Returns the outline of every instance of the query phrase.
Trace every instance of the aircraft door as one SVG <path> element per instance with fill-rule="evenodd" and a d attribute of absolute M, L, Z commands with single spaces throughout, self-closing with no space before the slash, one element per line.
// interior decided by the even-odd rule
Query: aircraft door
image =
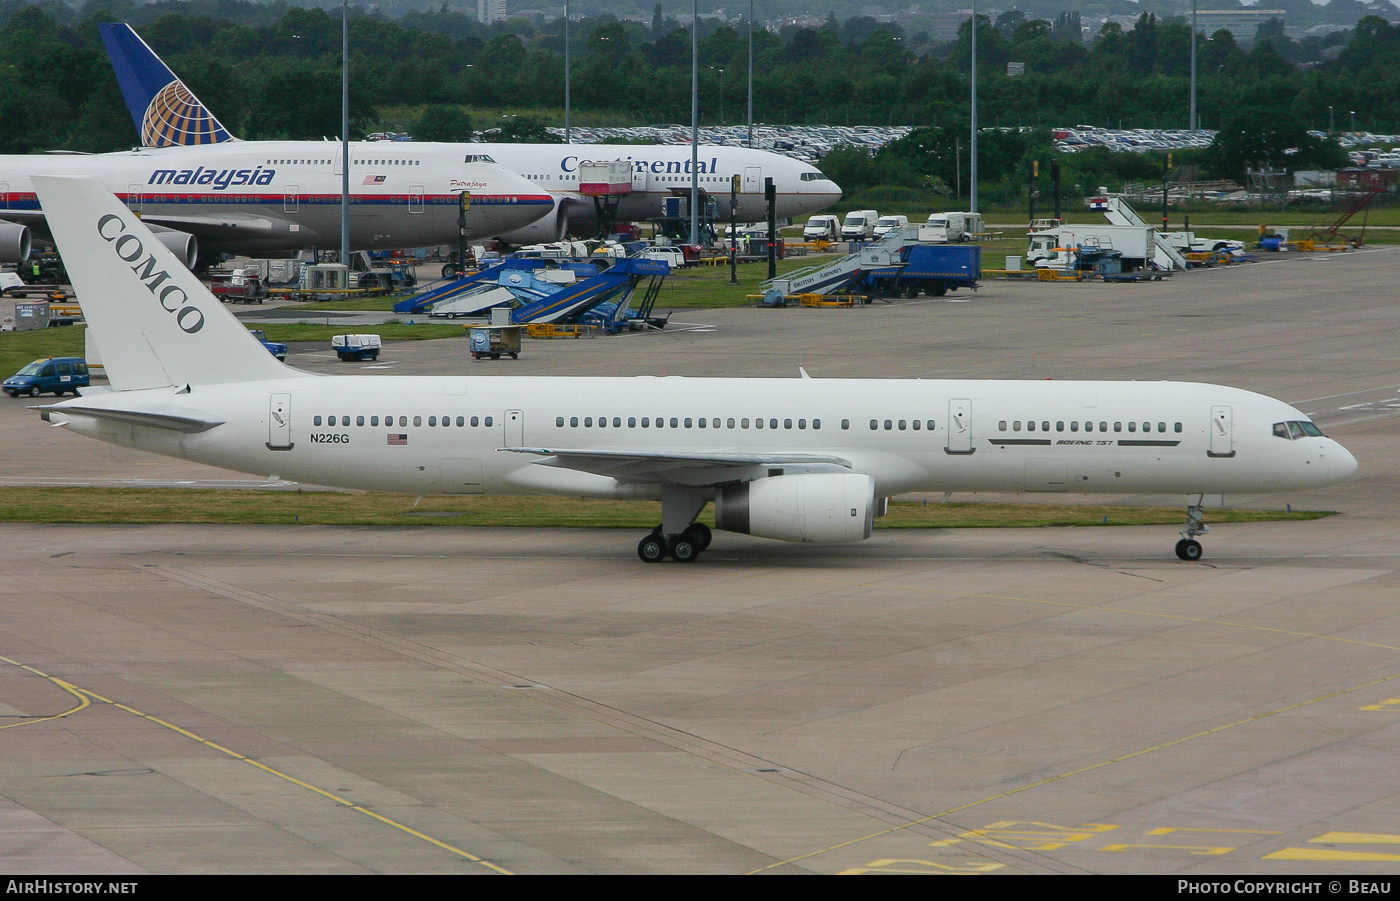
<path fill-rule="evenodd" d="M 143 212 L 144 188 L 145 186 L 139 183 L 128 184 L 128 191 L 126 199 L 126 203 L 131 210 L 139 215 Z"/>
<path fill-rule="evenodd" d="M 285 186 L 284 191 L 284 212 L 289 213 L 297 213 L 299 209 L 299 185 L 290 184 Z"/>
<path fill-rule="evenodd" d="M 293 446 L 290 415 L 291 397 L 288 393 L 272 394 L 270 399 L 268 440 L 266 446 L 271 450 L 290 450 Z"/>
<path fill-rule="evenodd" d="M 424 190 L 424 185 L 411 185 L 409 196 L 409 213 L 424 213 L 424 202 L 423 198 Z"/>
<path fill-rule="evenodd" d="M 744 176 L 742 186 L 742 193 L 762 193 L 764 189 L 764 184 L 761 167 L 746 167 L 744 171 Z"/>
<path fill-rule="evenodd" d="M 518 410 L 507 410 L 504 416 L 504 446 L 510 448 L 523 446 L 524 442 L 523 437 L 524 424 L 523 419 L 523 412 Z"/>
<path fill-rule="evenodd" d="M 967 399 L 951 399 L 949 403 L 948 428 L 945 452 L 949 454 L 965 455 L 972 454 L 975 449 L 972 445 L 971 414 L 971 401 Z"/>
<path fill-rule="evenodd" d="M 1211 408 L 1210 445 L 1207 456 L 1221 458 L 1235 457 L 1235 451 L 1233 447 L 1232 424 L 1232 407 L 1224 405 L 1216 405 Z"/>

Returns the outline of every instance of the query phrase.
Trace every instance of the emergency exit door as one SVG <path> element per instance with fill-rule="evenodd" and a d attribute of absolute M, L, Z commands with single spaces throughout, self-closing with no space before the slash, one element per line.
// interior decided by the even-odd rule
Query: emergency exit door
<path fill-rule="evenodd" d="M 972 444 L 971 413 L 971 399 L 951 399 L 949 403 L 949 410 L 945 453 L 957 455 L 971 455 L 975 449 Z"/>
<path fill-rule="evenodd" d="M 290 450 L 293 446 L 290 415 L 291 399 L 289 394 L 273 394 L 270 399 L 270 404 L 268 424 L 269 432 L 266 446 L 271 450 Z"/>
<path fill-rule="evenodd" d="M 1227 458 L 1235 456 L 1235 451 L 1233 447 L 1232 424 L 1232 410 L 1230 406 L 1219 405 L 1211 407 L 1210 444 L 1207 456 L 1221 458 Z"/>

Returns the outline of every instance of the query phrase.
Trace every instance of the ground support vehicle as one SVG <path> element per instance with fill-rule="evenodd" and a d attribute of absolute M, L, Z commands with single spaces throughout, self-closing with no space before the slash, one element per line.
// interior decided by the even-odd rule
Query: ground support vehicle
<path fill-rule="evenodd" d="M 382 348 L 382 344 L 380 336 L 376 334 L 349 334 L 332 336 L 332 349 L 336 352 L 339 359 L 344 362 L 354 362 L 366 360 L 377 360 Z"/>
<path fill-rule="evenodd" d="M 469 341 L 472 357 L 478 360 L 486 358 L 497 360 L 503 355 L 507 355 L 514 359 L 518 359 L 521 346 L 521 326 L 474 326 L 469 329 Z"/>
<path fill-rule="evenodd" d="M 838 295 L 855 293 L 882 296 L 912 295 L 922 292 L 936 297 L 961 287 L 976 287 L 981 274 L 981 247 L 930 243 L 921 239 L 927 229 L 899 228 L 892 230 L 877 244 L 827 263 L 798 270 L 764 282 L 763 306 L 785 306 L 789 297 L 798 303 L 804 295 Z"/>
<path fill-rule="evenodd" d="M 901 249 L 898 265 L 869 268 L 850 286 L 850 290 L 878 296 L 899 296 L 914 297 L 922 293 L 928 296 L 941 296 L 961 288 L 976 288 L 981 277 L 981 248 L 974 245 L 936 244 L 911 244 Z"/>
<path fill-rule="evenodd" d="M 36 397 L 43 393 L 51 393 L 55 396 L 61 396 L 66 393 L 79 394 L 78 388 L 89 386 L 89 372 L 85 360 L 79 357 L 40 358 L 23 367 L 20 371 L 3 382 L 3 391 L 11 397 L 27 396 Z"/>
<path fill-rule="evenodd" d="M 263 329 L 249 329 L 253 336 L 272 354 L 279 360 L 285 361 L 288 353 L 288 348 L 286 344 L 268 340 Z"/>

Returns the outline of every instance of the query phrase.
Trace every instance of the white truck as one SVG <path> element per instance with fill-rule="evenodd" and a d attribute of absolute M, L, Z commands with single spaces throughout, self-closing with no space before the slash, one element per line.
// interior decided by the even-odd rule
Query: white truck
<path fill-rule="evenodd" d="M 841 239 L 845 241 L 865 241 L 872 240 L 875 235 L 875 225 L 879 218 L 879 214 L 873 210 L 856 210 L 848 213 L 843 221 L 841 231 Z"/>
<path fill-rule="evenodd" d="M 1121 253 L 1124 272 L 1151 267 L 1157 251 L 1156 232 L 1149 226 L 1079 225 L 1063 224 L 1055 228 L 1033 232 L 1029 236 L 1029 246 L 1026 256 L 1027 263 L 1037 266 L 1056 268 L 1055 261 L 1063 257 L 1057 250 L 1092 246 Z"/>
<path fill-rule="evenodd" d="M 931 240 L 940 243 L 966 242 L 973 239 L 973 236 L 985 232 L 984 219 L 980 213 L 964 212 L 943 212 L 930 214 L 924 227 L 931 230 Z"/>
<path fill-rule="evenodd" d="M 832 215 L 816 215 L 809 218 L 804 226 L 803 237 L 805 241 L 813 241 L 822 240 L 835 243 L 841 239 L 841 223 L 839 217 Z"/>
<path fill-rule="evenodd" d="M 909 227 L 908 217 L 901 215 L 887 215 L 879 218 L 874 227 L 874 237 L 878 239 L 882 238 L 892 230 L 898 228 L 905 228 Z"/>

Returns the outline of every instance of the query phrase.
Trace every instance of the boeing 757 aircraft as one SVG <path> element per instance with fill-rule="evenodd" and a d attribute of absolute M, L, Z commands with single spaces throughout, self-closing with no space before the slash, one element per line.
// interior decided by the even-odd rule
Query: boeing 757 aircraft
<path fill-rule="evenodd" d="M 132 213 L 95 179 L 34 178 L 109 376 L 111 389 L 81 389 L 81 396 L 37 408 L 48 422 L 100 440 L 226 468 L 324 485 L 418 494 L 522 494 L 661 499 L 663 520 L 637 547 L 642 560 L 692 562 L 709 543 L 710 531 L 694 519 L 713 500 L 719 529 L 796 542 L 851 542 L 867 538 L 888 497 L 911 491 L 1051 491 L 1202 494 L 1300 491 L 1344 480 L 1356 471 L 1355 458 L 1296 409 L 1272 398 L 1233 388 L 1197 383 L 818 379 L 321 376 L 296 370 L 273 358 Z M 1175 551 L 1184 560 L 1200 558 L 1201 506 L 1197 497 Z"/>
<path fill-rule="evenodd" d="M 596 215 L 592 201 L 580 193 L 580 162 L 628 161 L 632 166 L 631 192 L 621 197 L 616 213 L 620 220 L 650 220 L 661 215 L 663 197 L 689 194 L 692 163 L 690 145 L 579 145 L 496 143 L 425 145 L 452 148 L 465 158 L 499 162 L 546 190 L 551 200 L 529 226 L 501 236 L 514 243 L 561 241 L 569 225 L 589 226 Z M 156 147 L 207 145 L 238 141 L 126 23 L 112 23 L 99 26 L 124 97 L 144 146 Z M 793 218 L 813 213 L 840 199 L 842 189 L 813 166 L 779 154 L 738 147 L 700 146 L 696 165 L 699 189 L 718 198 L 721 217 L 729 217 L 730 177 L 740 176 L 741 188 L 733 214 L 740 222 L 766 219 L 764 179 L 775 180 L 777 218 Z M 410 142 L 378 145 L 401 154 L 422 143 Z"/>

